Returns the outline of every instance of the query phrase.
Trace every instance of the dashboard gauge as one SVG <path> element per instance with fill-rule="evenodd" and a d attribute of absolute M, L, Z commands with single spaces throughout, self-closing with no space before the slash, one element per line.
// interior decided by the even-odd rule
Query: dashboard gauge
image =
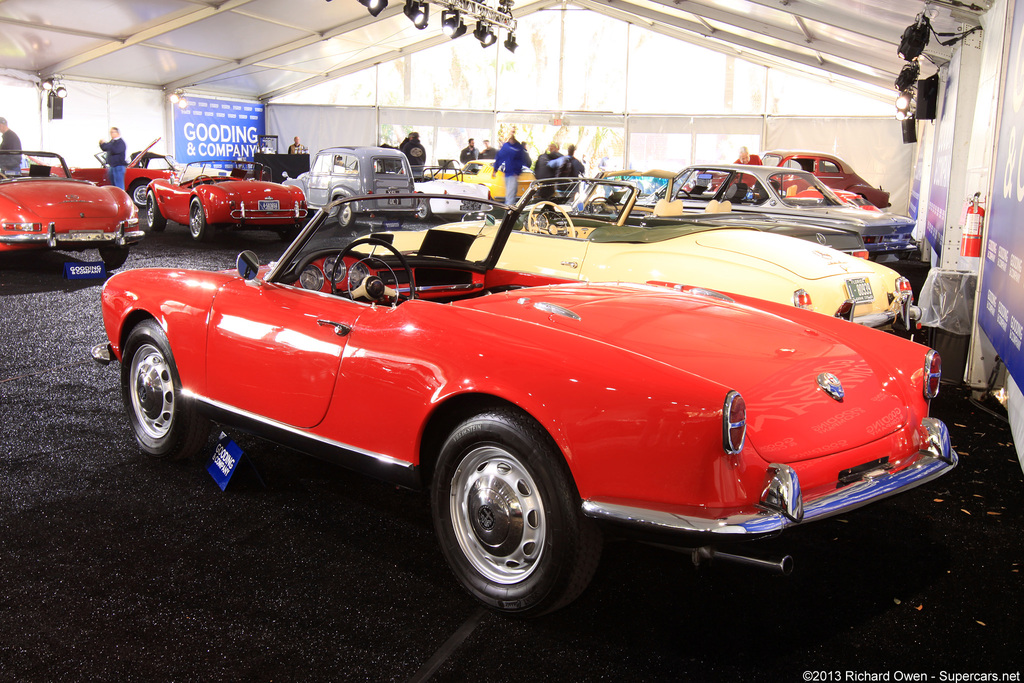
<path fill-rule="evenodd" d="M 302 287 L 308 290 L 318 291 L 322 289 L 324 282 L 324 277 L 320 270 L 312 264 L 308 264 L 302 271 L 300 275 L 299 281 Z"/>
<path fill-rule="evenodd" d="M 337 272 L 335 275 L 334 270 L 337 260 L 337 256 L 328 256 L 324 262 L 324 272 L 326 275 L 328 281 L 333 281 L 337 285 L 344 282 L 346 274 L 346 267 L 343 261 L 337 267 Z"/>
<path fill-rule="evenodd" d="M 350 270 L 349 279 L 353 287 L 358 287 L 363 280 L 370 275 L 370 271 L 364 263 L 361 261 L 353 265 L 353 266 Z"/>

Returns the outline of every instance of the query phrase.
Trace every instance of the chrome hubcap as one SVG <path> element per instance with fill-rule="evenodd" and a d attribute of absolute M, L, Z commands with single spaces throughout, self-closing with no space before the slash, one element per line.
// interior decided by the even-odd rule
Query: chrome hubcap
<path fill-rule="evenodd" d="M 520 582 L 532 574 L 542 553 L 546 531 L 543 503 L 532 476 L 518 459 L 506 450 L 492 446 L 481 446 L 467 456 L 453 476 L 450 503 L 450 511 L 457 537 L 464 554 L 476 570 L 489 580 L 502 584 L 512 584 Z"/>
<path fill-rule="evenodd" d="M 202 209 L 199 207 L 193 207 L 190 218 L 190 231 L 193 236 L 198 236 L 200 232 L 202 218 L 201 213 Z"/>
<path fill-rule="evenodd" d="M 141 206 L 146 204 L 147 196 L 147 190 L 145 186 L 141 186 L 136 188 L 133 194 L 133 199 L 136 204 Z"/>
<path fill-rule="evenodd" d="M 169 367 L 159 350 L 150 344 L 145 344 L 138 349 L 133 357 L 130 389 L 133 408 L 143 430 L 151 438 L 158 439 L 167 435 L 171 428 L 174 411 L 174 388 Z"/>

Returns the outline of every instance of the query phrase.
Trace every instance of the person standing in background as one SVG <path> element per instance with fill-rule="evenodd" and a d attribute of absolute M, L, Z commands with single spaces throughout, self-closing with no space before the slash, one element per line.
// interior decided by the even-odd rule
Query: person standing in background
<path fill-rule="evenodd" d="M 99 146 L 106 154 L 106 164 L 108 168 L 108 179 L 111 184 L 124 190 L 124 177 L 127 164 L 126 153 L 126 144 L 121 137 L 118 127 L 110 127 L 110 141 L 99 140 Z"/>
<path fill-rule="evenodd" d="M 512 134 L 495 157 L 494 168 L 503 172 L 505 180 L 505 196 L 503 200 L 507 205 L 515 202 L 518 192 L 518 179 L 524 167 L 529 168 L 530 160 L 523 145 Z"/>
<path fill-rule="evenodd" d="M 411 132 L 408 137 L 402 144 L 400 149 L 407 157 L 411 166 L 414 168 L 424 166 L 426 162 L 426 151 L 420 140 L 419 132 Z"/>
<path fill-rule="evenodd" d="M 295 136 L 293 140 L 293 144 L 289 146 L 288 150 L 288 154 L 303 154 L 308 152 L 307 148 L 301 144 L 299 136 Z"/>
<path fill-rule="evenodd" d="M 474 139 L 469 137 L 467 146 L 460 152 L 460 162 L 464 164 L 469 161 L 478 159 L 479 154 L 478 150 L 475 147 Z"/>
<path fill-rule="evenodd" d="M 733 163 L 748 165 L 762 165 L 762 160 L 757 154 L 750 154 L 748 149 L 745 145 L 739 148 L 739 158 Z"/>
<path fill-rule="evenodd" d="M 479 152 L 478 159 L 495 159 L 497 151 L 491 146 L 489 140 L 483 140 L 484 149 Z"/>
<path fill-rule="evenodd" d="M 8 126 L 6 118 L 0 116 L 0 134 L 2 134 L 2 142 L 0 142 L 0 150 L 22 150 L 22 145 L 19 136 L 12 130 Z M 0 168 L 6 175 L 19 175 L 21 166 L 20 161 L 20 157 L 16 155 L 5 155 L 5 167 Z"/>

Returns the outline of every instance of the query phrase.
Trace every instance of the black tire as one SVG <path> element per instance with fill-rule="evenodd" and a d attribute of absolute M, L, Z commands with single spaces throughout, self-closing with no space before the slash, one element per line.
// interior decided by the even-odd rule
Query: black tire
<path fill-rule="evenodd" d="M 147 194 L 146 213 L 148 226 L 151 231 L 156 232 L 162 232 L 166 228 L 167 220 L 162 214 L 156 201 L 154 193 L 151 191 Z"/>
<path fill-rule="evenodd" d="M 140 212 L 147 207 L 148 187 L 149 179 L 141 179 L 135 181 L 129 188 L 128 193 Z"/>
<path fill-rule="evenodd" d="M 602 536 L 594 521 L 582 516 L 580 501 L 564 459 L 547 433 L 533 420 L 512 409 L 496 409 L 463 421 L 449 436 L 442 447 L 434 473 L 431 500 L 435 530 L 447 562 L 468 592 L 488 607 L 509 614 L 532 618 L 559 608 L 577 598 L 589 584 L 601 556 Z"/>
<path fill-rule="evenodd" d="M 328 213 L 329 218 L 337 218 L 340 227 L 347 227 L 352 223 L 354 215 L 353 206 L 354 205 L 350 202 L 338 206 L 334 206 Z M 332 201 L 339 199 L 341 197 L 335 197 Z"/>
<path fill-rule="evenodd" d="M 160 460 L 173 460 L 191 457 L 199 453 L 206 443 L 212 423 L 199 414 L 192 400 L 183 395 L 181 382 L 166 335 L 158 323 L 152 320 L 145 320 L 132 329 L 125 343 L 121 366 L 121 394 L 132 429 L 141 448 L 150 457 Z"/>
<path fill-rule="evenodd" d="M 127 247 L 100 247 L 99 254 L 107 271 L 115 270 L 124 264 L 129 255 L 130 249 Z"/>
<path fill-rule="evenodd" d="M 206 220 L 205 213 L 201 202 L 197 197 L 193 197 L 190 203 L 189 212 L 189 230 L 193 239 L 198 242 L 204 242 L 209 241 L 212 231 Z"/>

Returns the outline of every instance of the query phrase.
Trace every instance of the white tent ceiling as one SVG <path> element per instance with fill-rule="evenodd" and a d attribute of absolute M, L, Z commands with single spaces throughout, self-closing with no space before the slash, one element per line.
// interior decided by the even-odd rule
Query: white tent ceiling
<path fill-rule="evenodd" d="M 168 89 L 186 87 L 201 92 L 267 100 L 447 41 L 441 32 L 437 5 L 427 30 L 416 30 L 402 13 L 402 0 L 396 0 L 376 19 L 354 0 L 0 0 L 0 68 L 34 75 Z M 572 0 L 571 4 L 665 34 L 762 63 L 797 66 L 888 89 L 904 64 L 895 53 L 903 31 L 927 5 L 936 32 L 952 32 L 977 25 L 979 15 L 988 9 L 992 0 L 767 0 Z M 563 5 L 563 0 L 518 0 L 513 10 L 516 17 Z M 925 54 L 938 65 L 949 59 L 950 51 L 932 39 Z"/>

